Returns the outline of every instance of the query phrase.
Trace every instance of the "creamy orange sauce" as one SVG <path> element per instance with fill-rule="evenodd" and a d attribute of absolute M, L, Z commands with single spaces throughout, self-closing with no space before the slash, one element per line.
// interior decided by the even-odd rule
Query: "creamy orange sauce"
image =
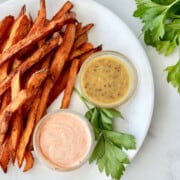
<path fill-rule="evenodd" d="M 86 157 L 90 149 L 92 141 L 90 130 L 85 121 L 84 121 L 77 116 L 76 115 L 64 112 L 61 112 L 49 117 L 40 127 L 38 135 L 38 139 L 37 142 L 41 153 L 45 158 L 48 161 L 56 168 L 60 169 L 61 170 L 68 170 L 72 169 L 80 164 Z"/>
<path fill-rule="evenodd" d="M 108 56 L 104 55 L 103 56 L 97 57 L 88 62 L 82 71 L 81 80 L 81 85 L 82 89 L 85 94 L 90 100 L 96 104 L 100 105 L 104 105 L 113 104 L 120 101 L 124 99 L 128 93 L 130 86 L 130 75 L 128 70 L 124 64 L 123 62 L 122 62 L 118 59 L 112 56 Z"/>

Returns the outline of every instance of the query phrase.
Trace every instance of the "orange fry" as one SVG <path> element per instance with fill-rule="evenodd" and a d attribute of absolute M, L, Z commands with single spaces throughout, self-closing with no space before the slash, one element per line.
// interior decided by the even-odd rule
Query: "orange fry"
<path fill-rule="evenodd" d="M 19 15 L 15 21 L 12 27 L 10 35 L 3 49 L 3 51 L 4 51 L 10 47 L 14 44 L 18 42 L 21 39 L 25 37 L 29 30 L 30 26 L 30 21 L 26 15 L 25 14 L 25 10 L 26 12 L 25 6 L 23 6 L 19 14 Z"/>
<path fill-rule="evenodd" d="M 40 60 L 47 54 L 56 47 L 61 44 L 62 40 L 63 39 L 59 36 L 57 36 L 53 38 L 46 43 L 40 48 L 31 56 L 27 59 L 26 60 L 20 67 L 19 69 L 22 75 L 23 74 L 28 69 L 38 62 Z"/>
<path fill-rule="evenodd" d="M 48 99 L 47 106 L 49 106 L 57 97 L 65 88 L 68 80 L 69 73 L 69 69 L 68 69 L 64 71 L 63 71 L 55 83 L 51 91 L 50 92 Z"/>
<path fill-rule="evenodd" d="M 2 52 L 2 47 L 3 49 L 4 44 L 9 36 L 10 31 L 14 21 L 14 17 L 10 15 L 8 16 L 6 16 L 0 23 L 0 52 Z"/>
<path fill-rule="evenodd" d="M 12 119 L 12 125 L 11 129 L 9 142 L 11 147 L 11 157 L 13 164 L 15 160 L 15 155 L 16 155 L 15 153 L 17 148 L 18 142 L 19 144 L 19 139 L 22 131 L 23 125 L 22 127 L 23 121 L 23 117 L 24 117 L 21 109 L 17 109 L 19 110 L 13 114 Z"/>
<path fill-rule="evenodd" d="M 68 11 L 70 11 L 72 9 L 73 5 L 70 1 L 67 1 L 59 11 L 53 16 L 52 20 L 56 20 L 60 18 L 66 13 L 68 13 Z"/>
<path fill-rule="evenodd" d="M 57 50 L 54 56 L 51 67 L 50 66 L 50 71 L 53 79 L 56 81 L 59 76 L 60 75 L 65 63 L 68 58 L 70 52 L 72 48 L 75 38 L 75 25 L 73 24 L 68 24 L 66 29 L 65 34 L 63 38 L 63 42 L 62 44 Z"/>
<path fill-rule="evenodd" d="M 18 72 L 13 78 L 11 84 L 11 98 L 14 99 L 20 90 L 21 89 L 20 84 L 20 72 Z"/>
<path fill-rule="evenodd" d="M 33 102 L 33 103 L 30 110 L 29 114 L 28 114 L 26 126 L 23 132 L 22 133 L 19 144 L 18 145 L 17 151 L 16 154 L 17 159 L 19 167 L 21 167 L 23 162 L 24 157 L 26 149 L 26 145 L 27 146 L 31 136 L 35 123 L 36 114 L 38 109 L 38 107 L 40 100 L 40 93 L 38 93 L 38 94 Z"/>
<path fill-rule="evenodd" d="M 17 18 L 14 22 L 11 29 L 9 37 L 5 43 L 4 44 L 4 48 L 3 46 L 2 52 L 3 52 L 23 38 L 25 37 L 29 30 L 30 24 L 30 22 L 28 18 L 25 14 L 25 7 L 24 5 L 20 12 L 18 17 Z M 11 65 L 10 60 L 7 60 L 1 67 L 1 71 L 0 82 L 4 79 L 5 79 L 8 73 L 8 71 Z"/>
<path fill-rule="evenodd" d="M 32 168 L 34 163 L 34 159 L 32 153 L 30 151 L 26 151 L 25 154 L 25 158 L 26 162 L 23 172 L 25 172 L 31 169 Z"/>
<path fill-rule="evenodd" d="M 79 59 L 80 59 L 79 65 L 79 69 L 81 67 L 84 62 L 88 57 L 96 52 L 103 50 L 102 49 L 102 45 L 99 45 L 99 46 L 82 55 Z"/>
<path fill-rule="evenodd" d="M 85 33 L 83 34 L 77 38 L 73 46 L 73 49 L 77 49 L 88 41 L 88 38 L 87 33 Z"/>
<path fill-rule="evenodd" d="M 25 85 L 27 91 L 32 91 L 30 92 L 32 95 L 36 94 L 35 90 L 39 90 L 38 89 L 42 84 L 47 77 L 49 72 L 49 70 L 47 69 L 42 69 L 34 73 L 33 74 L 29 79 L 26 85 L 26 87 Z"/>
<path fill-rule="evenodd" d="M 11 94 L 10 90 L 8 90 L 4 93 L 1 106 L 1 111 L 4 110 L 5 107 L 10 103 L 11 99 Z"/>
<path fill-rule="evenodd" d="M 7 77 L 0 85 L 0 95 L 2 95 L 10 86 L 11 81 L 14 76 L 17 72 L 18 71 L 20 71 L 21 76 L 25 71 L 26 71 L 32 66 L 36 63 L 42 58 L 49 52 L 54 48 L 58 46 L 58 45 L 61 41 L 61 38 L 59 37 L 57 37 L 50 40 L 50 41 L 40 48 L 31 56 L 25 61 L 16 69 L 10 73 Z"/>
<path fill-rule="evenodd" d="M 28 34 L 29 35 L 31 35 L 36 32 L 37 29 L 44 26 L 46 21 L 46 9 L 45 0 L 40 0 L 40 9 L 37 17 L 33 25 Z"/>
<path fill-rule="evenodd" d="M 86 43 L 83 45 L 78 49 L 76 49 L 73 51 L 68 59 L 68 61 L 70 61 L 76 58 L 77 58 L 87 52 L 93 49 L 93 45 L 90 43 Z"/>
<path fill-rule="evenodd" d="M 66 61 L 72 48 L 74 42 L 75 36 L 75 25 L 73 24 L 68 24 L 63 38 L 63 42 L 61 46 L 60 45 L 56 52 L 50 68 L 51 78 L 48 78 L 45 83 L 43 89 L 41 101 L 39 105 L 39 109 L 37 121 L 38 122 L 44 114 L 46 110 L 47 106 L 47 102 L 48 100 L 49 94 L 54 85 L 55 81 L 57 80 L 60 75 Z"/>
<path fill-rule="evenodd" d="M 64 94 L 61 105 L 61 109 L 64 109 L 69 107 L 69 106 L 71 95 L 73 91 L 74 84 L 76 79 L 76 77 L 78 70 L 79 61 L 78 59 L 74 59 L 72 62 L 72 64 L 70 68 L 70 71 L 68 79 L 66 88 L 65 89 Z"/>
<path fill-rule="evenodd" d="M 0 144 L 2 144 L 2 142 L 3 142 L 6 135 L 6 133 L 8 129 L 9 125 L 13 112 L 14 112 L 21 107 L 24 103 L 25 102 L 26 102 L 29 97 L 30 97 L 27 91 L 25 90 L 21 90 L 13 101 L 11 101 L 11 102 L 3 111 L 0 115 Z"/>
<path fill-rule="evenodd" d="M 14 55 L 18 53 L 18 52 L 24 48 L 25 48 L 30 45 L 34 44 L 34 43 L 50 34 L 58 27 L 58 28 L 65 24 L 66 22 L 74 19 L 74 14 L 71 14 L 70 13 L 63 15 L 61 18 L 55 21 L 52 21 L 42 28 L 38 29 L 40 30 L 36 32 L 29 36 L 27 36 L 23 39 L 9 48 L 1 54 L 0 55 L 0 65 L 7 61 L 9 59 Z"/>
<path fill-rule="evenodd" d="M 22 110 L 21 109 L 17 109 L 19 110 L 15 112 L 12 117 L 12 125 L 10 133 L 9 142 L 9 144 L 11 148 L 11 158 L 13 163 L 14 163 L 15 157 L 16 148 L 18 143 L 22 128 L 23 118 L 22 114 Z M 13 101 L 21 89 L 20 80 L 20 73 L 18 72 L 13 78 L 11 84 L 11 97 Z"/>
<path fill-rule="evenodd" d="M 88 31 L 95 25 L 91 23 L 89 24 L 88 24 L 84 26 L 83 27 L 78 29 L 76 32 L 76 39 L 80 37 L 78 36 L 82 36 L 81 35 L 88 32 Z"/>
<path fill-rule="evenodd" d="M 30 77 L 30 78 L 27 84 L 27 89 L 24 89 L 19 92 L 16 96 L 10 103 L 3 111 L 0 115 L 0 145 L 3 142 L 6 135 L 6 133 L 8 129 L 11 118 L 13 113 L 17 110 L 29 99 L 33 97 L 36 93 L 38 89 L 41 85 L 47 76 L 48 75 L 48 71 L 46 70 L 42 70 L 35 73 Z"/>
<path fill-rule="evenodd" d="M 1 150 L 0 161 L 0 165 L 2 169 L 6 174 L 7 170 L 8 163 L 10 159 L 10 155 L 8 143 L 8 138 L 6 138 L 6 139 L 2 145 L 1 146 Z"/>

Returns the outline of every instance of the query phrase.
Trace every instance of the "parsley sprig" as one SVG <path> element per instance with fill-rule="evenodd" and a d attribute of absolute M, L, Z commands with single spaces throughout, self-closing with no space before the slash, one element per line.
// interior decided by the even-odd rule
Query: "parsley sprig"
<path fill-rule="evenodd" d="M 85 115 L 91 124 L 92 125 L 97 143 L 89 160 L 90 164 L 91 163 L 95 161 L 101 173 L 104 169 L 107 176 L 111 175 L 110 176 L 115 179 L 120 179 L 123 174 L 125 170 L 125 166 L 130 163 L 129 159 L 125 151 L 125 150 L 134 149 L 136 148 L 136 144 L 134 136 L 129 134 L 122 133 L 114 130 L 113 127 L 113 122 L 114 118 L 120 118 L 124 119 L 120 111 L 119 111 L 115 109 L 110 109 L 99 107 L 90 107 L 89 103 L 80 93 L 76 88 L 75 91 L 78 94 L 82 101 L 86 106 L 88 110 Z"/>
<path fill-rule="evenodd" d="M 177 87 L 179 94 L 180 92 L 180 0 L 136 0 L 137 6 L 137 8 L 135 12 L 134 11 L 134 16 L 140 18 L 144 24 L 142 30 L 144 34 L 144 40 L 146 44 L 155 47 L 158 52 L 163 53 L 167 56 L 170 55 L 177 47 L 179 50 L 179 58 L 178 62 L 174 65 L 167 67 L 166 70 L 168 73 L 167 77 L 167 81 L 171 83 L 175 88 Z"/>

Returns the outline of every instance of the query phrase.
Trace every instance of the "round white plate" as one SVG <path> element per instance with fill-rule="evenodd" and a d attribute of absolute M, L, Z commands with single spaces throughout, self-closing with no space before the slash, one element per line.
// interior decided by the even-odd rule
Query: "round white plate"
<path fill-rule="evenodd" d="M 116 120 L 115 125 L 116 129 L 120 130 L 120 131 L 133 134 L 136 138 L 137 144 L 137 149 L 127 152 L 131 160 L 138 151 L 142 144 L 147 133 L 151 121 L 154 103 L 154 88 L 152 74 L 149 62 L 145 53 L 139 42 L 131 31 L 121 19 L 104 7 L 91 0 L 71 0 L 74 4 L 74 10 L 77 14 L 77 19 L 85 24 L 93 22 L 96 26 L 89 32 L 89 40 L 96 46 L 103 43 L 103 50 L 116 50 L 121 52 L 128 56 L 134 64 L 138 73 L 138 86 L 135 95 L 124 105 L 120 107 L 120 109 L 126 120 Z M 103 180 L 111 179 L 100 173 L 99 172 L 95 164 L 92 165 L 86 164 L 81 168 L 75 171 L 68 173 L 59 173 L 48 169 L 37 161 L 36 161 L 33 169 L 25 173 L 12 166 L 9 167 L 7 175 L 0 172 L 0 179 L 8 180 L 21 179 L 41 179 L 45 180 L 48 179 L 55 180 L 59 179 L 64 180 Z M 10 0 L 0 6 L 0 15 L 1 19 L 8 14 L 17 15 L 22 5 L 26 4 L 28 13 L 30 13 L 33 17 L 36 16 L 39 6 L 39 1 L 35 0 Z M 51 17 L 61 6 L 65 1 L 63 0 L 46 0 L 48 17 Z M 73 94 L 70 108 L 84 114 L 87 110 L 76 94 Z M 48 111 L 51 111 L 59 108 L 62 95 L 60 95 L 50 107 Z"/>

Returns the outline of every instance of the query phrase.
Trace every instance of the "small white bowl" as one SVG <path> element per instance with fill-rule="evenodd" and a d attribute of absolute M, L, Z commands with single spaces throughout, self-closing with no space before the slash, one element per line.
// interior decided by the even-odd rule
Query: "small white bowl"
<path fill-rule="evenodd" d="M 56 111 L 48 114 L 43 117 L 38 124 L 35 129 L 33 136 L 33 142 L 35 153 L 35 154 L 40 161 L 48 167 L 55 170 L 63 172 L 68 171 L 74 170 L 82 166 L 89 158 L 93 150 L 95 140 L 93 130 L 88 120 L 83 116 L 73 111 L 69 110 L 58 110 Z M 86 135 L 79 136 L 77 133 L 79 133 L 79 129 L 75 129 L 78 122 L 79 126 L 80 124 L 79 128 L 84 130 L 87 137 L 84 138 L 89 138 L 88 141 L 88 147 L 80 159 L 74 162 L 70 165 L 66 166 L 67 164 L 64 166 L 60 164 L 58 159 L 60 156 L 60 159 L 65 156 L 69 155 L 68 152 L 60 155 L 58 154 L 57 159 L 56 159 L 52 161 L 52 157 L 57 153 L 62 153 L 62 151 L 58 151 L 58 148 L 62 148 L 64 144 L 64 147 L 74 148 L 73 143 L 69 144 L 63 142 L 67 141 L 70 142 L 70 141 L 66 135 L 72 131 L 73 133 L 75 130 L 77 137 L 81 137 L 79 139 L 84 140 L 85 139 L 81 136 L 85 136 Z M 61 124 L 57 125 L 57 124 L 53 126 L 50 122 L 52 123 L 56 122 L 51 119 L 59 116 L 70 117 L 73 118 L 78 121 L 75 125 L 74 123 L 73 129 L 71 126 L 67 126 L 66 122 L 68 118 L 62 120 L 58 119 L 58 123 L 61 123 Z M 59 144 L 60 139 L 56 139 L 56 137 L 55 136 L 60 137 L 64 137 L 65 135 L 66 140 Z M 47 145 L 42 145 L 42 142 L 39 142 L 44 138 L 45 138 Z M 49 132 L 49 136 L 47 133 L 48 125 L 48 122 L 51 129 Z M 49 139 L 45 137 L 52 136 L 54 136 L 50 138 L 54 141 L 47 140 Z M 59 142 L 56 144 L 61 145 L 56 147 L 56 146 L 54 140 Z M 64 128 L 69 132 L 63 132 L 62 128 Z M 66 158 L 71 159 L 70 155 Z M 44 146 L 47 150 L 42 149 Z M 81 152 L 82 147 L 78 147 L 81 148 L 78 152 L 80 151 Z M 48 153 L 52 150 L 52 154 Z M 75 142 L 79 142 L 76 139 L 75 140 Z M 80 143 L 82 145 L 83 140 Z M 57 131 L 57 133 L 53 132 Z M 74 119 L 73 122 L 75 122 Z M 63 123 L 64 127 L 62 124 Z"/>
<path fill-rule="evenodd" d="M 134 93 L 136 89 L 138 81 L 137 71 L 131 61 L 124 55 L 119 52 L 113 51 L 101 51 L 92 55 L 88 58 L 82 66 L 80 70 L 80 88 L 84 96 L 92 103 L 98 106 L 103 107 L 110 108 L 115 107 L 119 105 L 121 105 L 130 99 L 130 98 Z M 112 102 L 101 102 L 93 98 L 92 96 L 88 95 L 87 91 L 85 89 L 83 82 L 83 78 L 85 78 L 87 77 L 87 73 L 86 76 L 84 72 L 86 70 L 87 72 L 87 68 L 90 63 L 91 65 L 94 60 L 94 62 L 100 60 L 104 57 L 107 58 L 111 58 L 116 60 L 120 62 L 121 65 L 124 65 L 125 69 L 126 68 L 129 75 L 130 83 L 127 91 L 125 95 L 120 99 L 117 98 L 117 99 Z M 97 77 L 97 73 L 95 73 L 91 72 L 91 76 L 93 74 L 95 74 L 95 78 L 96 82 L 93 87 L 94 88 L 96 88 L 96 85 L 98 85 L 98 78 L 100 79 L 100 75 L 99 77 Z M 102 87 L 101 89 L 103 92 L 105 88 Z M 103 96 L 106 98 L 107 98 L 107 96 Z M 119 89 L 118 93 L 120 91 Z"/>

